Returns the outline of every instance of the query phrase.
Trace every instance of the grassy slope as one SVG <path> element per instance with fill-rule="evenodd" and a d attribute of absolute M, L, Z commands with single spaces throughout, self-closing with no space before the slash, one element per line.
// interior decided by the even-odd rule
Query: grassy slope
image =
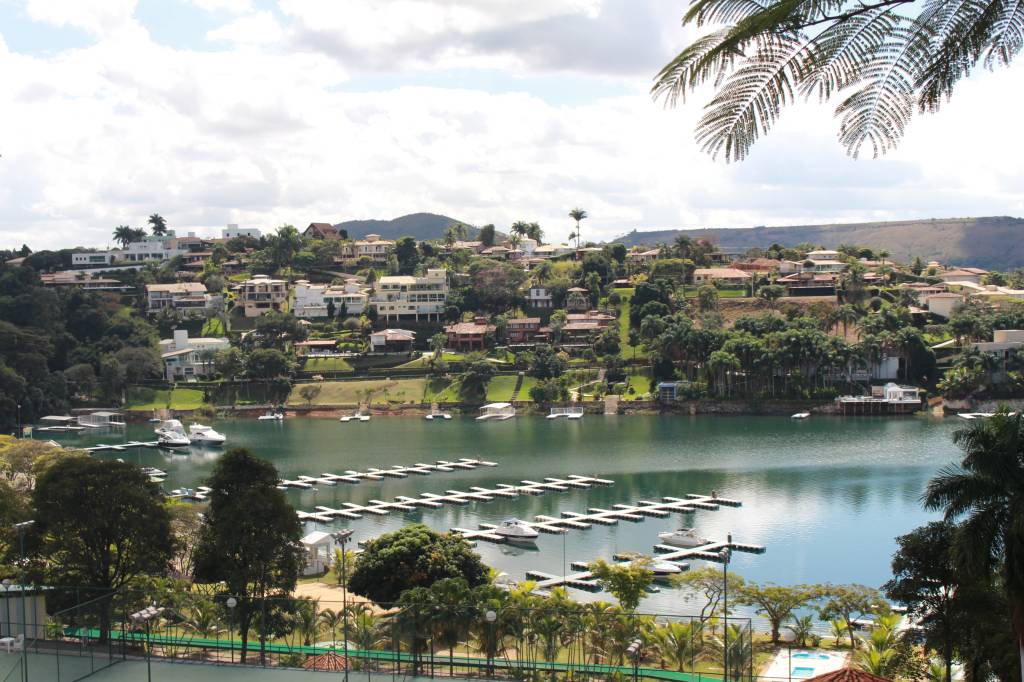
<path fill-rule="evenodd" d="M 150 389 L 143 387 L 133 387 L 129 391 L 126 409 L 137 410 L 150 410 L 167 408 L 185 410 L 195 409 L 202 405 L 203 391 L 198 389 L 184 388 L 175 388 L 171 390 L 163 389 Z"/>
<path fill-rule="evenodd" d="M 506 402 L 511 400 L 512 394 L 518 378 L 516 375 L 501 375 L 493 378 L 489 383 L 487 388 L 486 399 L 490 402 Z"/>
<path fill-rule="evenodd" d="M 308 358 L 304 366 L 304 371 L 314 373 L 320 371 L 343 372 L 349 372 L 353 371 L 353 367 L 343 358 Z"/>
<path fill-rule="evenodd" d="M 620 332 L 620 356 L 625 359 L 629 360 L 633 359 L 635 350 L 635 357 L 639 359 L 648 357 L 646 353 L 640 346 L 634 347 L 629 344 L 629 327 L 630 305 L 629 300 L 632 296 L 634 290 L 631 288 L 620 288 L 614 290 L 620 295 L 620 302 L 618 306 L 620 312 L 618 320 Z"/>
<path fill-rule="evenodd" d="M 422 402 L 426 386 L 426 378 L 409 378 L 392 380 L 380 379 L 337 382 L 320 382 L 321 392 L 312 402 L 312 406 L 353 406 L 366 400 L 369 390 L 371 403 L 379 404 L 385 401 L 391 403 Z M 297 385 L 288 398 L 288 405 L 305 405 L 306 401 L 300 397 Z"/>

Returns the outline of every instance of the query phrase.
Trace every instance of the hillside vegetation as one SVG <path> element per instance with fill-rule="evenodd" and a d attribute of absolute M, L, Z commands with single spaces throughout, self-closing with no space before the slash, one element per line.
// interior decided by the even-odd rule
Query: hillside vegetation
<path fill-rule="evenodd" d="M 339 223 L 334 227 L 346 230 L 351 238 L 361 238 L 368 234 L 377 234 L 386 239 L 394 240 L 404 236 L 412 236 L 419 240 L 439 239 L 443 237 L 446 229 L 450 226 L 462 222 L 447 216 L 429 213 L 415 213 L 388 220 L 371 219 L 367 220 L 352 220 Z M 469 231 L 471 236 L 477 232 L 473 227 Z"/>
<path fill-rule="evenodd" d="M 908 260 L 915 256 L 944 263 L 975 266 L 991 269 L 1011 269 L 1024 265 L 1024 219 L 1009 217 L 981 217 L 858 223 L 727 229 L 710 229 L 635 231 L 615 240 L 628 246 L 670 243 L 679 235 L 712 240 L 724 248 L 736 249 L 763 248 L 775 243 L 787 245 L 811 243 L 833 248 L 840 244 L 871 245 L 875 250 L 886 249 L 895 260 Z"/>

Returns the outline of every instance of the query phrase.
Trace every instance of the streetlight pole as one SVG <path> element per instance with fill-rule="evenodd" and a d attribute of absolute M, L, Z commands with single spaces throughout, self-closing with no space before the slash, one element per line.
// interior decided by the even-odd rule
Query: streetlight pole
<path fill-rule="evenodd" d="M 23 628 L 22 661 L 22 678 L 24 682 L 28 682 L 27 647 L 27 611 L 26 588 L 25 584 L 27 575 L 26 571 L 27 565 L 25 550 L 25 535 L 30 528 L 35 524 L 34 519 L 14 524 L 13 529 L 19 534 L 21 573 L 20 583 L 21 593 Z M 19 406 L 19 432 L 20 430 L 20 404 Z"/>
<path fill-rule="evenodd" d="M 229 629 L 230 651 L 230 660 L 233 665 L 234 662 L 234 648 L 233 629 L 234 609 L 237 605 L 237 599 L 232 596 L 227 599 L 225 603 L 229 610 Z"/>
<path fill-rule="evenodd" d="M 21 409 L 21 405 L 19 402 L 17 405 L 17 412 L 18 430 L 17 437 L 20 438 L 22 437 L 22 428 Z"/>
<path fill-rule="evenodd" d="M 729 673 L 729 644 L 728 639 L 729 635 L 728 626 L 728 578 L 727 576 L 729 559 L 730 561 L 732 537 L 730 532 L 727 536 L 727 546 L 721 550 L 720 555 L 722 559 L 723 569 L 723 607 L 724 611 L 723 628 L 723 679 L 728 681 Z"/>
<path fill-rule="evenodd" d="M 345 657 L 345 682 L 348 682 L 349 675 L 350 661 L 347 633 L 348 627 L 347 594 L 347 583 L 346 546 L 353 533 L 352 529 L 343 529 L 332 534 L 333 539 L 341 546 L 342 581 L 343 589 L 342 595 L 343 599 L 343 638 Z"/>

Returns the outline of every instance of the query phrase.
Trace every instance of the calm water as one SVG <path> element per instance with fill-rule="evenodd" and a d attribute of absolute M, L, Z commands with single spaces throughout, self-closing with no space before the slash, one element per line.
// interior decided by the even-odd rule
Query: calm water
<path fill-rule="evenodd" d="M 500 463 L 497 467 L 287 493 L 299 510 L 430 492 L 577 474 L 614 479 L 614 486 L 483 503 L 336 523 L 354 528 L 356 539 L 369 538 L 416 520 L 442 531 L 455 526 L 474 528 L 478 522 L 497 523 L 510 515 L 525 519 L 660 497 L 717 491 L 720 495 L 741 499 L 743 507 L 601 527 L 560 536 L 542 535 L 533 551 L 480 542 L 478 548 L 485 561 L 520 580 L 529 568 L 560 574 L 565 561 L 588 561 L 626 550 L 650 553 L 659 532 L 690 524 L 715 540 L 731 532 L 737 541 L 766 545 L 765 555 L 735 554 L 732 570 L 757 581 L 859 583 L 878 586 L 887 579 L 895 537 L 934 517 L 921 509 L 919 499 L 927 482 L 939 467 L 958 458 L 949 436 L 959 425 L 954 420 L 813 418 L 803 421 L 769 417 L 589 417 L 577 422 L 529 418 L 480 423 L 468 418 L 436 423 L 414 418 L 375 419 L 371 422 L 343 424 L 333 420 L 287 420 L 281 423 L 234 420 L 218 420 L 214 426 L 228 436 L 230 446 L 244 446 L 275 463 L 283 477 L 464 457 L 483 457 Z M 167 488 L 202 484 L 219 453 L 199 450 L 189 455 L 143 449 L 108 455 L 168 470 Z M 61 437 L 68 446 L 151 438 L 149 425 L 135 425 L 125 433 Z M 692 611 L 672 589 L 649 596 L 643 608 L 677 613 Z"/>

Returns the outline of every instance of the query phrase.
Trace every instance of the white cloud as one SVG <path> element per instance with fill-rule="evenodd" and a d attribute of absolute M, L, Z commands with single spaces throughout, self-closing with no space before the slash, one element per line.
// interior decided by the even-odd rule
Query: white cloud
<path fill-rule="evenodd" d="M 238 44 L 267 45 L 281 41 L 286 35 L 284 30 L 270 12 L 259 12 L 240 17 L 229 23 L 207 33 L 206 40 L 215 41 L 224 41 Z"/>
<path fill-rule="evenodd" d="M 539 220 L 551 238 L 563 240 L 570 230 L 569 207 L 583 205 L 593 216 L 584 223 L 584 236 L 606 239 L 634 228 L 721 227 L 878 218 L 1021 213 L 1023 177 L 1018 162 L 1024 143 L 1006 133 L 1024 102 L 1018 84 L 1024 65 L 983 75 L 966 84 L 941 114 L 915 120 L 901 149 L 880 161 L 850 161 L 835 141 L 836 122 L 828 108 L 805 104 L 785 113 L 778 130 L 757 144 L 749 161 L 739 164 L 715 163 L 697 149 L 691 134 L 701 106 L 666 111 L 643 92 L 652 69 L 635 76 L 636 94 L 593 100 L 578 106 L 556 105 L 530 93 L 531 79 L 524 76 L 522 92 L 495 93 L 454 87 L 402 87 L 370 92 L 345 91 L 344 82 L 363 67 L 319 50 L 289 50 L 265 22 L 263 39 L 253 40 L 242 21 L 264 21 L 258 12 L 235 18 L 210 37 L 232 46 L 215 52 L 186 51 L 156 44 L 129 16 L 79 13 L 72 21 L 97 31 L 98 41 L 88 48 L 32 58 L 0 48 L 5 87 L 0 90 L 0 129 L 5 132 L 0 163 L 0 246 L 105 245 L 117 223 L 141 224 L 158 210 L 178 229 L 211 233 L 229 221 L 268 229 L 284 223 L 394 216 L 426 209 L 476 223 Z M 384 37 L 361 35 L 381 25 L 382 18 L 354 14 L 350 28 L 327 7 L 286 1 L 286 11 L 359 42 L 371 53 L 420 41 L 425 65 L 445 62 L 444 50 L 427 51 L 432 36 L 462 32 L 474 38 L 462 59 L 471 64 L 506 59 L 477 39 L 501 22 L 482 11 L 488 3 L 453 2 L 450 15 L 423 14 L 426 3 L 408 3 L 415 21 L 399 17 Z M 528 1 L 516 10 L 531 23 L 569 17 L 576 21 L 606 21 L 610 4 Z M 505 39 L 530 44 L 529 29 L 512 17 Z M 616 61 L 614 52 L 585 62 L 596 74 L 602 61 Z M 570 62 L 529 57 L 534 68 Z M 634 42 L 664 43 L 638 28 Z M 568 48 L 588 41 L 584 34 L 564 36 Z M 653 23 L 651 13 L 636 26 Z"/>
<path fill-rule="evenodd" d="M 252 5 L 251 0 L 187 0 L 192 4 L 208 12 L 217 12 L 221 11 L 236 14 L 243 14 L 252 10 Z"/>
<path fill-rule="evenodd" d="M 30 18 L 57 26 L 70 26 L 83 29 L 93 34 L 103 34 L 122 27 L 131 22 L 131 18 L 136 5 L 136 0 L 27 0 L 26 11 Z"/>

